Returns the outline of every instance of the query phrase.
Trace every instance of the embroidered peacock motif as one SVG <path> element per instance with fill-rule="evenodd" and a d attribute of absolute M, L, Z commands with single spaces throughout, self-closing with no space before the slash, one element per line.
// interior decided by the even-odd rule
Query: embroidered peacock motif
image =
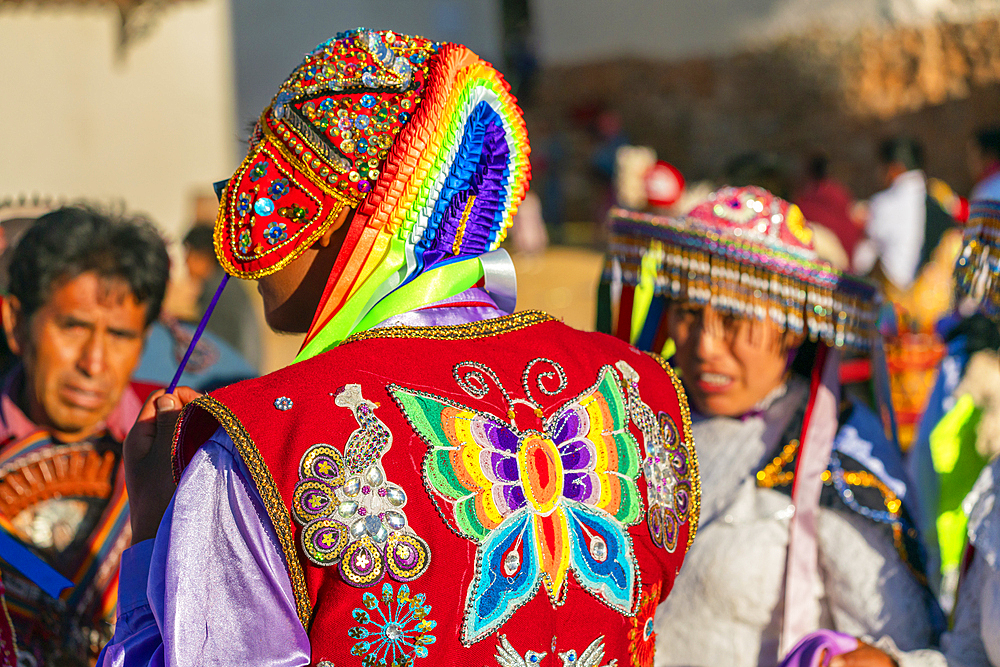
<path fill-rule="evenodd" d="M 324 443 L 315 444 L 306 451 L 300 464 L 299 481 L 293 493 L 293 515 L 302 526 L 301 541 L 304 552 L 311 561 L 322 566 L 337 565 L 344 580 L 353 585 L 363 587 L 374 585 L 386 575 L 398 581 L 411 581 L 423 574 L 430 562 L 430 547 L 409 526 L 403 509 L 407 501 L 405 490 L 389 481 L 381 461 L 393 444 L 390 429 L 374 414 L 379 405 L 362 397 L 360 384 L 348 384 L 333 394 L 335 405 L 350 409 L 359 425 L 348 438 L 342 455 L 335 446 Z"/>

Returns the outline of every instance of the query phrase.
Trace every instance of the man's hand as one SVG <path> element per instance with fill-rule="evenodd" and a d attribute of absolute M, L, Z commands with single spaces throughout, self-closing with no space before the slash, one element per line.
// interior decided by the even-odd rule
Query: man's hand
<path fill-rule="evenodd" d="M 155 537 L 157 529 L 175 490 L 171 466 L 172 437 L 181 407 L 202 395 L 188 387 L 178 387 L 173 394 L 166 394 L 165 390 L 159 390 L 151 394 L 143 406 L 135 423 L 125 440 L 123 447 L 126 486 L 129 496 L 133 544 Z"/>
<path fill-rule="evenodd" d="M 882 651 L 872 646 L 860 642 L 859 647 L 853 651 L 833 657 L 829 663 L 830 667 L 898 667 L 896 661 Z"/>

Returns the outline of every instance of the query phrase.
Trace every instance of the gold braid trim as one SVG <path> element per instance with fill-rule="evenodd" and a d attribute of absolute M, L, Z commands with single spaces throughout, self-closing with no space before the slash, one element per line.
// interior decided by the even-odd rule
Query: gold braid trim
<path fill-rule="evenodd" d="M 255 444 L 241 423 L 225 405 L 207 394 L 184 406 L 185 413 L 193 406 L 200 407 L 213 417 L 225 430 L 236 446 L 253 480 L 266 509 L 283 551 L 296 602 L 297 613 L 304 628 L 310 628 L 312 612 L 303 570 L 296 551 L 289 511 L 282 499 L 272 476 Z M 182 414 L 177 433 L 186 415 Z"/>
<path fill-rule="evenodd" d="M 660 355 L 650 352 L 645 352 L 661 366 L 671 379 L 677 396 L 683 424 L 685 447 L 688 453 L 691 469 L 692 493 L 692 510 L 689 520 L 689 538 L 687 547 L 689 550 L 699 529 L 701 496 L 701 486 L 698 459 L 693 438 L 691 412 L 683 386 L 671 365 Z"/>
<path fill-rule="evenodd" d="M 361 340 L 381 338 L 412 338 L 438 340 L 464 340 L 488 337 L 520 330 L 539 323 L 556 320 L 555 318 L 541 311 L 524 311 L 501 317 L 456 325 L 412 326 L 396 326 L 372 329 L 357 333 L 347 338 L 341 345 Z"/>

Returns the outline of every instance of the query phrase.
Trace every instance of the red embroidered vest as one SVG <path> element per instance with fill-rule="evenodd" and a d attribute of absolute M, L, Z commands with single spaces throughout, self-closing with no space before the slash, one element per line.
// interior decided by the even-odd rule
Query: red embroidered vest
<path fill-rule="evenodd" d="M 332 351 L 259 379 L 242 382 L 195 401 L 185 412 L 176 433 L 175 464 L 178 473 L 220 423 L 230 435 L 252 475 L 283 548 L 302 623 L 309 633 L 314 664 L 340 667 L 386 665 L 606 665 L 651 665 L 655 643 L 651 624 L 657 604 L 666 597 L 698 526 L 699 482 L 687 406 L 678 380 L 664 363 L 608 335 L 578 332 L 540 312 L 525 313 L 458 326 L 386 328 L 357 335 Z"/>

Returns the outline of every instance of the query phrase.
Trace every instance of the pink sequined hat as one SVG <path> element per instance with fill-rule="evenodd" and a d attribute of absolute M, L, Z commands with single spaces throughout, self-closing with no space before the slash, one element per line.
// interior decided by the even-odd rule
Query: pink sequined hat
<path fill-rule="evenodd" d="M 655 296 L 707 305 L 730 315 L 772 320 L 780 329 L 806 333 L 832 345 L 866 349 L 870 343 L 879 301 L 877 288 L 865 281 L 846 274 L 819 258 L 813 246 L 813 235 L 799 208 L 758 187 L 724 187 L 682 217 L 659 216 L 620 209 L 611 212 L 613 234 L 605 272 L 606 282 L 619 270 L 623 284 L 635 288 L 645 275 L 652 277 Z"/>

